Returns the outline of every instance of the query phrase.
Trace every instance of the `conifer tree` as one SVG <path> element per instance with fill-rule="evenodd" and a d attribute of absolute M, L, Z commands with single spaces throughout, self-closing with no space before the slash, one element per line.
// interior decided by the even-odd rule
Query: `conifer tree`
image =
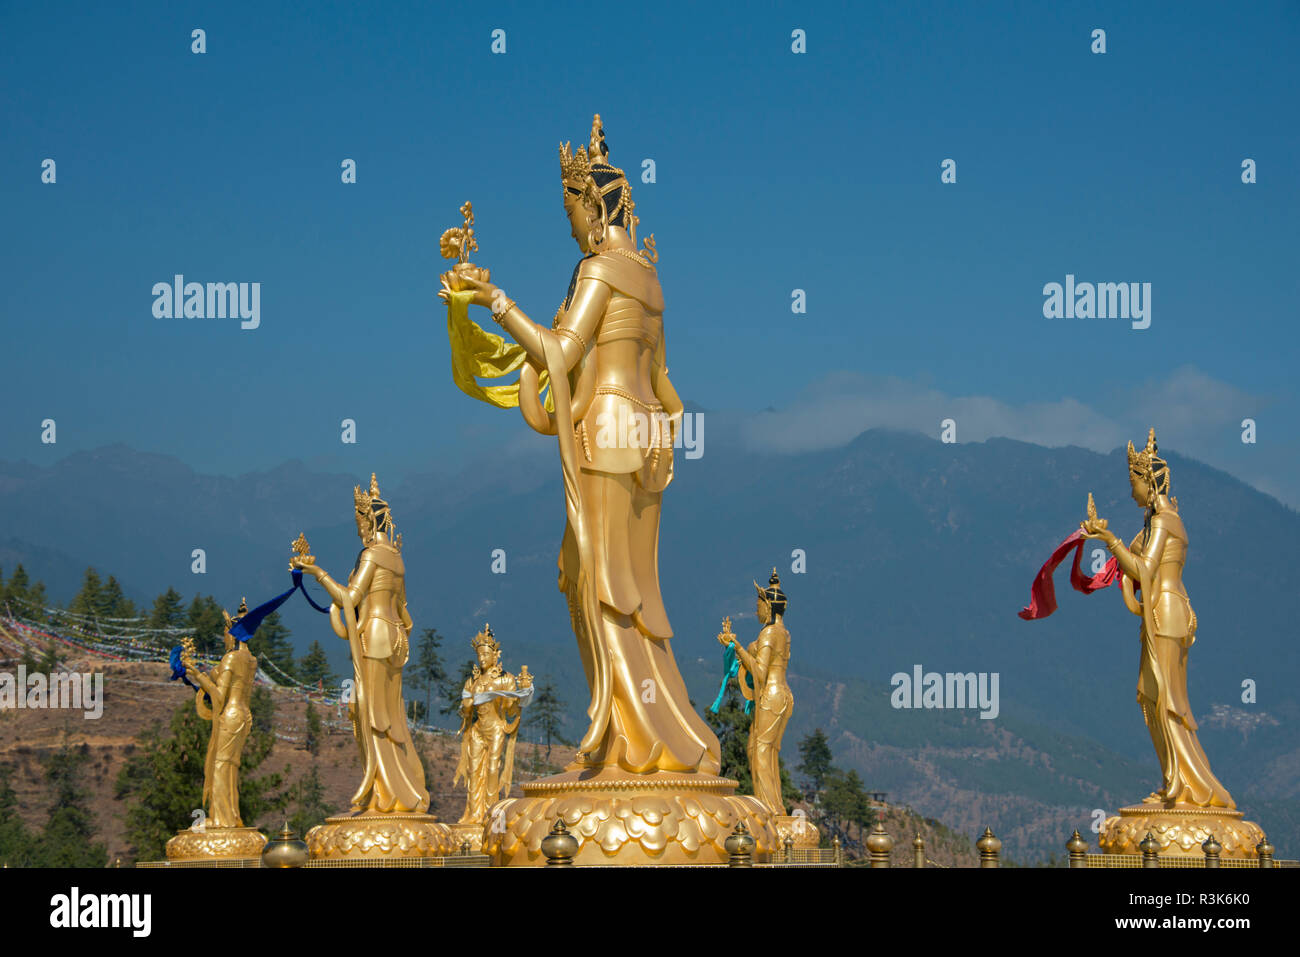
<path fill-rule="evenodd" d="M 46 786 L 53 801 L 45 828 L 36 846 L 35 863 L 42 867 L 70 867 L 101 868 L 107 865 L 107 854 L 104 844 L 93 841 L 97 833 L 93 815 L 88 805 L 89 795 L 83 783 L 84 770 L 89 758 L 89 745 L 73 747 L 65 736 L 62 746 L 44 760 Z"/>
<path fill-rule="evenodd" d="M 330 669 L 327 653 L 318 640 L 313 640 L 306 655 L 299 659 L 296 670 L 298 680 L 311 687 L 325 687 L 330 686 L 336 681 L 337 677 Z"/>
<path fill-rule="evenodd" d="M 290 629 L 282 622 L 279 612 L 275 611 L 266 616 L 248 643 L 249 651 L 258 658 L 260 666 L 266 669 L 269 662 L 272 667 L 267 672 L 277 682 L 283 682 L 286 676 L 291 679 L 296 679 L 297 668 L 293 653 L 293 647 L 290 637 Z"/>
<path fill-rule="evenodd" d="M 11 783 L 12 767 L 8 765 L 0 765 L 0 866 L 25 867 L 32 865 L 35 850 L 33 836 L 18 813 L 16 793 Z"/>
<path fill-rule="evenodd" d="M 446 684 L 448 676 L 439 652 L 442 639 L 435 628 L 427 627 L 422 630 L 417 650 L 410 671 L 409 681 L 413 689 L 424 694 L 422 720 L 429 721 L 434 696 Z"/>
<path fill-rule="evenodd" d="M 294 784 L 290 789 L 292 814 L 288 822 L 291 829 L 300 837 L 304 836 L 311 828 L 323 823 L 330 812 L 325 803 L 325 789 L 320 777 L 318 764 L 314 760 L 309 768 Z"/>

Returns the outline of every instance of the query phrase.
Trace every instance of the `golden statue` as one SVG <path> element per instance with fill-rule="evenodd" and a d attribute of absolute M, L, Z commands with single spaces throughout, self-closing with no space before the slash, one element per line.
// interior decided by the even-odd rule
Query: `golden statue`
<path fill-rule="evenodd" d="M 663 318 L 664 306 L 652 238 L 638 251 L 632 189 L 622 170 L 610 164 L 600 116 L 595 116 L 587 148 L 559 148 L 564 209 L 581 256 L 550 327 L 539 325 L 490 281 L 488 271 L 468 263 L 463 255 L 472 236 L 470 222 L 443 238 L 443 255 L 461 260 L 443 276 L 440 296 L 448 303 L 453 375 L 464 392 L 499 406 L 517 406 L 532 429 L 558 438 L 568 521 L 559 557 L 559 587 L 566 597 L 590 691 L 589 724 L 574 759 L 547 794 L 629 780 L 662 790 L 665 774 L 723 794 L 729 782 L 715 776 L 721 764 L 717 738 L 693 708 L 671 650 L 672 631 L 660 592 L 657 555 L 661 499 L 673 476 L 673 450 L 684 408 L 667 374 Z M 671 828 L 647 825 L 630 829 L 649 838 L 604 835 L 605 859 L 588 849 L 579 852 L 579 863 L 618 858 L 618 848 L 630 841 L 663 860 L 663 843 L 650 850 Z M 465 316 L 468 304 L 485 306 L 515 344 L 482 330 Z M 528 863 L 540 863 L 539 845 L 554 820 L 526 828 Z M 483 387 L 473 377 L 496 377 L 518 368 L 518 384 Z M 703 859 L 696 836 L 687 836 L 685 858 Z M 750 820 L 749 825 L 763 854 L 766 834 L 761 822 Z M 550 388 L 544 405 L 537 390 L 544 384 Z M 740 806 L 727 805 L 728 825 Z M 707 825 L 705 843 L 711 843 L 714 825 Z"/>
<path fill-rule="evenodd" d="M 313 857 L 362 856 L 373 851 L 384 854 L 399 850 L 407 856 L 430 856 L 447 851 L 448 834 L 444 825 L 433 825 L 434 818 L 424 813 L 430 804 L 423 767 L 408 727 L 402 691 L 402 673 L 409 654 L 409 634 L 413 624 L 407 609 L 401 535 L 396 533 L 389 504 L 382 498 L 374 473 L 368 491 L 354 488 L 354 516 L 362 547 L 346 585 L 339 584 L 316 563 L 302 534 L 295 543 L 290 567 L 311 574 L 324 587 L 332 602 L 329 615 L 334 634 L 348 641 L 355 675 L 349 712 L 363 767 L 362 782 L 351 798 L 352 816 L 332 818 L 306 835 Z"/>
<path fill-rule="evenodd" d="M 517 677 L 502 669 L 500 648 L 489 625 L 471 641 L 478 661 L 463 689 L 460 711 L 462 744 L 460 758 L 452 784 L 465 780 L 467 791 L 466 808 L 453 832 L 458 839 L 468 840 L 475 851 L 481 848 L 483 827 L 488 822 L 490 809 L 501 796 L 509 794 L 512 782 L 516 739 L 523 709 L 533 696 L 533 679 L 524 665 Z"/>
<path fill-rule="evenodd" d="M 755 641 L 743 649 L 732 630 L 730 617 L 724 619 L 723 630 L 717 637 L 721 645 L 732 648 L 737 659 L 735 676 L 742 694 L 752 705 L 747 751 L 754 796 L 769 809 L 781 843 L 788 836 L 798 846 L 818 846 L 818 831 L 802 811 L 787 816 L 781 786 L 780 751 L 784 733 L 793 709 L 794 699 L 786 680 L 791 644 L 784 618 L 788 602 L 775 567 L 765 588 L 755 583 L 758 620 L 763 627 Z"/>
<path fill-rule="evenodd" d="M 720 643 L 732 645 L 739 660 L 738 682 L 743 695 L 754 702 L 747 749 L 754 794 L 775 815 L 785 815 L 785 809 L 781 788 L 779 760 L 781 741 L 793 707 L 793 696 L 786 682 L 786 672 L 790 655 L 790 637 L 783 620 L 787 602 L 774 568 L 766 590 L 756 584 L 758 621 L 764 626 L 757 639 L 746 648 L 741 647 L 727 626 L 718 637 Z"/>
<path fill-rule="evenodd" d="M 1176 498 L 1170 496 L 1170 468 L 1159 455 L 1154 428 L 1141 452 L 1128 444 L 1129 478 L 1133 500 L 1146 511 L 1143 528 L 1127 547 L 1098 515 L 1090 492 L 1086 518 L 1080 525 L 1084 538 L 1101 540 L 1115 557 L 1126 607 L 1140 619 L 1140 663 L 1137 697 L 1162 769 L 1162 786 L 1135 808 L 1126 808 L 1106 822 L 1101 841 L 1104 850 L 1133 854 L 1149 829 L 1166 852 L 1200 854 L 1200 845 L 1211 832 L 1223 847 L 1223 856 L 1251 856 L 1263 833 L 1252 822 L 1243 822 L 1230 793 L 1215 777 L 1197 736 L 1197 726 L 1188 701 L 1187 680 L 1188 653 L 1196 637 L 1197 621 L 1181 578 L 1189 543 Z"/>
<path fill-rule="evenodd" d="M 192 860 L 208 858 L 257 858 L 267 840 L 257 829 L 245 828 L 239 809 L 239 775 L 242 752 L 253 725 L 249 702 L 257 669 L 257 660 L 249 651 L 245 642 L 231 632 L 248 609 L 242 601 L 239 610 L 233 618 L 223 610 L 225 625 L 223 658 L 206 674 L 197 666 L 193 639 L 183 638 L 180 659 L 187 681 L 197 686 L 194 709 L 202 719 L 212 723 L 204 767 L 203 805 L 206 813 L 201 820 L 169 840 L 166 850 L 169 860 Z"/>

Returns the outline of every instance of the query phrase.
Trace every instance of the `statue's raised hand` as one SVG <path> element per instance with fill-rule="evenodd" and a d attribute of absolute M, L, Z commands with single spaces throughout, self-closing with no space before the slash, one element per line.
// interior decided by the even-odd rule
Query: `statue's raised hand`
<path fill-rule="evenodd" d="M 1091 539 L 1109 539 L 1111 535 L 1108 530 L 1108 524 L 1107 520 L 1098 516 L 1093 495 L 1089 492 L 1087 507 L 1087 518 L 1080 523 L 1080 528 L 1086 538 Z"/>

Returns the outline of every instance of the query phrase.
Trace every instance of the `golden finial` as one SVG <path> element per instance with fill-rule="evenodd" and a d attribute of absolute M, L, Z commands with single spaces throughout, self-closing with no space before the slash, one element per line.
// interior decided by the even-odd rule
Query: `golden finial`
<path fill-rule="evenodd" d="M 291 543 L 291 548 L 296 556 L 308 562 L 314 562 L 314 556 L 310 555 L 310 547 L 303 533 L 300 533 L 298 537 Z"/>
<path fill-rule="evenodd" d="M 731 618 L 728 615 L 723 622 L 723 630 L 716 636 L 719 643 L 725 646 L 732 643 L 736 637 L 732 630 Z"/>
<path fill-rule="evenodd" d="M 468 263 L 469 253 L 479 250 L 473 227 L 474 219 L 471 201 L 467 201 L 459 208 L 464 220 L 461 227 L 455 227 L 445 230 L 440 239 L 440 255 L 446 259 L 457 259 L 460 264 Z"/>
<path fill-rule="evenodd" d="M 587 152 L 592 163 L 607 163 L 608 149 L 604 141 L 603 123 L 598 112 L 593 118 L 588 148 Z"/>

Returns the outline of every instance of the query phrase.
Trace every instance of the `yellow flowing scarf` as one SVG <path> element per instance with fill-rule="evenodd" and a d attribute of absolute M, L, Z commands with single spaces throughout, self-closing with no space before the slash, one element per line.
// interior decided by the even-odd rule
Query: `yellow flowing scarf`
<path fill-rule="evenodd" d="M 473 291 L 457 291 L 450 294 L 448 305 L 448 334 L 451 353 L 453 379 L 459 388 L 467 395 L 500 408 L 513 408 L 519 405 L 519 381 L 501 385 L 480 385 L 476 379 L 497 379 L 517 370 L 528 359 L 525 350 L 516 343 L 507 343 L 502 336 L 484 330 L 468 316 L 468 307 L 473 297 Z M 539 387 L 546 388 L 548 375 L 544 370 L 539 377 Z M 552 396 L 547 392 L 546 410 L 554 411 Z"/>

